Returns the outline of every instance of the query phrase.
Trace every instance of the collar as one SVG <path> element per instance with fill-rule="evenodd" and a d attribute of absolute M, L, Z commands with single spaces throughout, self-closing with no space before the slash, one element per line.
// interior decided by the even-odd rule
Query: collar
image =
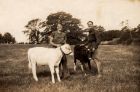
<path fill-rule="evenodd" d="M 69 54 L 64 53 L 64 52 L 61 47 L 60 45 L 60 51 L 61 51 L 63 55 L 68 55 L 72 53 L 73 52 L 67 53 Z"/>
<path fill-rule="evenodd" d="M 60 45 L 60 50 L 64 56 L 64 54 L 65 54 L 62 49 Z"/>

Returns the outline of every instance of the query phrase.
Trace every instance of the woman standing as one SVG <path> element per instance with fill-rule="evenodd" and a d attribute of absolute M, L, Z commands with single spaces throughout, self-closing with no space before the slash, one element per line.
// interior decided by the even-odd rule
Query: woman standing
<path fill-rule="evenodd" d="M 53 32 L 51 36 L 49 37 L 50 39 L 50 44 L 55 47 L 58 47 L 66 43 L 66 33 L 63 32 L 63 28 L 61 24 L 58 24 L 57 26 L 57 30 Z M 68 77 L 70 75 L 68 70 L 67 63 L 67 59 L 65 54 L 64 54 L 62 59 L 60 63 L 60 69 L 61 67 L 61 63 L 62 65 L 62 69 L 63 67 L 62 72 L 62 77 Z"/>

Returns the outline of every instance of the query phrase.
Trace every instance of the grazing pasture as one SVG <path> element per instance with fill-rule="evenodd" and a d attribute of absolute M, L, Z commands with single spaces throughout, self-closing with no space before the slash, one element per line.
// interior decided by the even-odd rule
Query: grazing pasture
<path fill-rule="evenodd" d="M 101 45 L 99 48 L 99 56 L 102 63 L 102 77 L 98 78 L 96 74 L 96 66 L 93 62 L 92 65 L 93 72 L 91 73 L 89 72 L 87 76 L 84 76 L 80 68 L 80 66 L 77 70 L 77 72 L 74 72 L 73 67 L 73 58 L 72 56 L 68 56 L 68 64 L 71 75 L 70 77 L 66 79 L 62 79 L 62 82 L 58 82 L 57 80 L 55 84 L 51 84 L 51 74 L 48 66 L 37 67 L 37 75 L 39 79 L 38 83 L 33 79 L 31 71 L 29 71 L 28 67 L 27 52 L 28 48 L 36 46 L 36 45 L 18 45 L 14 44 L 16 45 L 0 45 L 0 92 L 140 92 L 140 51 L 139 46 L 132 46 L 112 45 Z M 39 46 L 48 46 L 46 45 L 37 45 Z"/>

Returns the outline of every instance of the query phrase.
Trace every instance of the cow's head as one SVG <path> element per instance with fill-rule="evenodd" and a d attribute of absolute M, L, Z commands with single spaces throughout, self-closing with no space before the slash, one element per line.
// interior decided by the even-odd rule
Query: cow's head
<path fill-rule="evenodd" d="M 93 57 L 92 57 L 94 53 L 95 48 L 90 48 L 87 46 L 85 46 L 85 47 L 87 51 L 87 53 L 89 60 L 93 59 Z"/>

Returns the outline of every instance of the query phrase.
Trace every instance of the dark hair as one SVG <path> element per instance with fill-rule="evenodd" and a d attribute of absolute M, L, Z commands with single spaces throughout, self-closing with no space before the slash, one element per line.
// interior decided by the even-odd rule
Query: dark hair
<path fill-rule="evenodd" d="M 93 23 L 92 21 L 88 21 L 87 24 L 90 23 L 94 24 Z"/>

